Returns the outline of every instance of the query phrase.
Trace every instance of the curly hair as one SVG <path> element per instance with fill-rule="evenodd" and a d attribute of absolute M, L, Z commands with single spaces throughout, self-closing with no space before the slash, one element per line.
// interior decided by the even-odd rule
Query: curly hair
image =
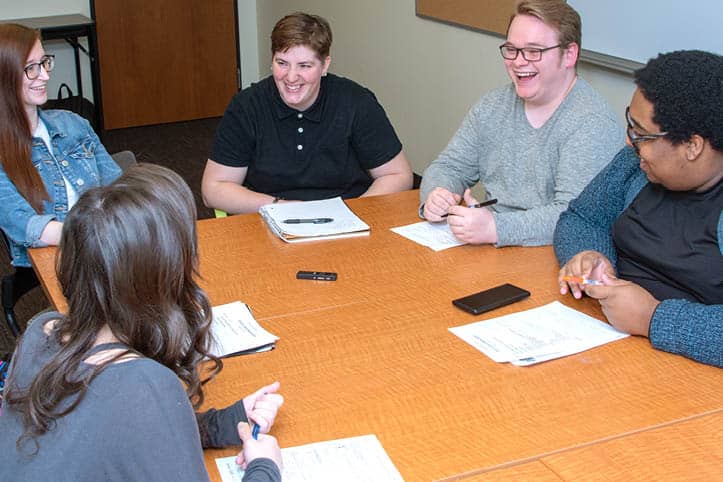
<path fill-rule="evenodd" d="M 35 377 L 28 389 L 21 389 L 11 378 L 7 395 L 8 403 L 22 414 L 25 432 L 17 442 L 18 449 L 26 442 L 33 441 L 37 452 L 39 437 L 55 426 L 56 420 L 73 411 L 83 399 L 93 379 L 111 363 L 131 352 L 153 359 L 171 369 L 185 383 L 187 395 L 194 407 L 199 407 L 204 397 L 202 386 L 222 368 L 222 361 L 209 354 L 211 313 L 210 301 L 195 280 L 199 277 L 195 203 L 190 189 L 180 176 L 167 168 L 150 164 L 138 164 L 130 168 L 111 185 L 90 190 L 82 195 L 64 222 L 56 268 L 61 287 L 69 305 L 68 314 L 56 321 L 52 333 L 61 348 Z M 94 344 L 100 330 L 106 325 L 127 350 L 87 371 L 81 371 L 80 366 Z M 213 362 L 200 373 L 199 365 L 206 357 Z"/>
<path fill-rule="evenodd" d="M 679 144 L 688 140 L 695 134 L 699 135 L 710 142 L 713 148 L 718 151 L 723 151 L 723 56 L 698 50 L 687 50 L 661 54 L 648 62 L 645 66 L 635 72 L 634 80 L 641 93 L 654 107 L 653 121 L 669 134 L 667 138 L 674 144 Z"/>

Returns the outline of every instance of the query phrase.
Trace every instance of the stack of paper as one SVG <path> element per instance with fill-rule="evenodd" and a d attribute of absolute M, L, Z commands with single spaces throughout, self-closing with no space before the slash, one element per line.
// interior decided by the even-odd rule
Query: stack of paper
<path fill-rule="evenodd" d="M 393 482 L 403 482 L 403 479 L 375 435 L 366 435 L 343 439 L 314 443 L 296 447 L 285 448 L 281 450 L 283 464 L 282 475 L 284 482 Z M 236 456 L 215 459 L 223 482 L 241 482 L 245 472 L 235 463 Z"/>
<path fill-rule="evenodd" d="M 340 197 L 330 199 L 315 201 L 280 203 L 263 205 L 259 210 L 259 212 L 272 231 L 283 240 L 290 243 L 316 240 L 368 235 L 371 228 L 350 210 Z"/>
<path fill-rule="evenodd" d="M 488 320 L 448 329 L 453 333 L 497 362 L 508 362 L 520 366 L 525 366 L 573 354 L 629 336 L 600 321 L 557 302 L 553 302 L 540 307 Z"/>
<path fill-rule="evenodd" d="M 245 304 L 237 301 L 228 304 L 212 307 L 213 318 L 211 326 L 211 334 L 212 340 L 209 353 L 217 357 L 230 356 L 272 350 L 278 337 L 263 329 L 253 317 L 249 307 Z"/>
<path fill-rule="evenodd" d="M 418 223 L 392 228 L 390 230 L 421 245 L 426 246 L 435 251 L 438 251 L 466 244 L 466 243 L 457 239 L 451 231 L 450 227 L 447 222 L 433 223 L 423 221 Z"/>

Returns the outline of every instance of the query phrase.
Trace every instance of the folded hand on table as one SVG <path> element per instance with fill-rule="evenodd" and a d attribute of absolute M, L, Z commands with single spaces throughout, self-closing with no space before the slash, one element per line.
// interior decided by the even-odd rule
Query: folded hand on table
<path fill-rule="evenodd" d="M 656 308 L 661 303 L 646 290 L 637 284 L 603 274 L 601 280 L 604 285 L 597 286 L 585 285 L 585 293 L 599 301 L 603 312 L 611 325 L 621 331 L 635 335 L 648 336 L 651 320 Z"/>
<path fill-rule="evenodd" d="M 491 244 L 497 242 L 497 238 L 496 223 L 492 211 L 487 208 L 482 207 L 476 208 L 466 207 L 479 204 L 477 200 L 473 197 L 469 188 L 465 190 L 464 199 L 466 206 L 456 205 L 449 207 L 449 214 L 447 221 L 453 234 L 461 241 L 471 244 Z"/>
<path fill-rule="evenodd" d="M 456 206 L 462 199 L 460 195 L 456 193 L 453 193 L 444 188 L 438 187 L 430 192 L 424 204 L 423 213 L 424 218 L 431 222 L 439 222 L 444 220 L 444 216 L 448 215 L 448 211 L 451 206 Z"/>

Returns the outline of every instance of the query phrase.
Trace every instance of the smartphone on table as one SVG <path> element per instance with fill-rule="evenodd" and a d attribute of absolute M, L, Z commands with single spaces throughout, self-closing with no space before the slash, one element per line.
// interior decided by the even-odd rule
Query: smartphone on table
<path fill-rule="evenodd" d="M 477 315 L 515 302 L 521 300 L 530 296 L 530 292 L 508 283 L 451 301 L 452 303 L 459 308 L 470 313 Z"/>

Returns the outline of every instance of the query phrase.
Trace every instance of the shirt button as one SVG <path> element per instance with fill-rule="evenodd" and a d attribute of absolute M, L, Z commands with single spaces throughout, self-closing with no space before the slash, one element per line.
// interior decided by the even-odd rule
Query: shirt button
<path fill-rule="evenodd" d="M 78 179 L 76 182 L 77 185 L 79 186 L 83 186 L 84 184 L 84 180 L 82 179 Z"/>
<path fill-rule="evenodd" d="M 299 144 L 298 146 L 297 144 L 297 150 L 301 151 L 303 149 L 303 145 Z"/>
<path fill-rule="evenodd" d="M 62 166 L 67 167 L 69 164 L 67 160 L 62 160 L 61 163 Z"/>
<path fill-rule="evenodd" d="M 304 131 L 303 127 L 300 127 L 296 130 L 300 133 L 303 133 Z"/>
<path fill-rule="evenodd" d="M 298 113 L 297 116 L 297 118 L 301 119 L 302 117 L 303 119 L 303 115 L 302 113 Z"/>

